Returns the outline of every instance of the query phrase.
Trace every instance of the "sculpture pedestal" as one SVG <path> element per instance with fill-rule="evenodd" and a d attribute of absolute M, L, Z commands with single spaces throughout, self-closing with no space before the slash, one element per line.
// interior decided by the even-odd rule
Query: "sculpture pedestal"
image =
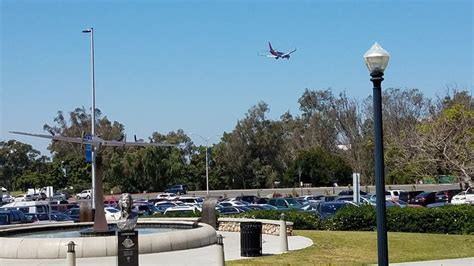
<path fill-rule="evenodd" d="M 139 266 L 139 250 L 138 235 L 138 231 L 134 230 L 132 231 L 117 231 L 117 241 L 118 246 L 117 255 L 117 266 Z"/>

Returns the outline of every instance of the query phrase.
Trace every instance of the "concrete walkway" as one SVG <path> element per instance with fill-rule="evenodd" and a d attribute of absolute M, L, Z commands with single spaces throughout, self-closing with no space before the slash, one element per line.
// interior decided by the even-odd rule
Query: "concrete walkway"
<path fill-rule="evenodd" d="M 426 261 L 415 262 L 397 263 L 391 264 L 389 265 L 400 266 L 474 266 L 474 257 L 470 257 L 472 258 L 451 259 L 442 260 Z"/>
<path fill-rule="evenodd" d="M 215 245 L 195 249 L 140 255 L 140 266 L 153 265 L 218 265 L 219 246 Z M 230 232 L 217 232 L 224 236 L 225 261 L 243 259 L 245 258 L 240 257 L 240 233 Z M 66 266 L 66 259 L 44 260 L 37 259 L 35 260 L 18 260 L 0 259 L 0 266 L 21 266 L 25 265 L 32 266 Z M 77 259 L 77 266 L 116 266 L 116 257 L 101 257 L 99 258 L 81 258 Z M 265 255 L 279 254 L 278 236 L 262 235 L 262 253 Z M 310 246 L 314 243 L 311 239 L 300 236 L 292 236 L 288 238 L 289 250 L 295 250 L 302 249 Z"/>

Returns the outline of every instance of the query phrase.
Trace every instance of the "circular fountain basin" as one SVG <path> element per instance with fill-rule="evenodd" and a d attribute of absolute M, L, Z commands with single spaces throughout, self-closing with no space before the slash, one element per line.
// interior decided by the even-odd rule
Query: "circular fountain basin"
<path fill-rule="evenodd" d="M 92 226 L 92 223 L 78 223 L 76 224 L 66 224 L 30 225 L 14 228 L 0 229 L 0 258 L 11 259 L 60 259 L 66 257 L 67 249 L 67 242 L 74 241 L 75 245 L 76 257 L 81 258 L 94 257 L 117 256 L 117 236 L 79 237 L 79 231 Z M 139 232 L 139 253 L 142 254 L 163 252 L 195 248 L 210 245 L 217 243 L 217 238 L 215 229 L 209 225 L 201 223 L 177 221 L 165 221 L 158 219 L 147 219 L 147 222 L 138 220 L 137 229 Z M 58 237 L 52 237 L 49 233 L 54 233 Z M 71 236 L 71 233 L 77 233 L 77 237 Z"/>

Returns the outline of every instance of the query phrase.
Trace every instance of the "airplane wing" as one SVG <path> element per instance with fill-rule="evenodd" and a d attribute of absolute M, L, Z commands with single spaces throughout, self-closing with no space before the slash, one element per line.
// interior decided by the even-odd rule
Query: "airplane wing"
<path fill-rule="evenodd" d="M 277 56 L 269 54 L 259 54 L 257 55 L 262 56 L 270 58 L 276 58 Z"/>
<path fill-rule="evenodd" d="M 289 55 L 295 52 L 297 49 L 294 49 L 294 50 L 284 54 L 280 57 L 283 57 Z"/>
<path fill-rule="evenodd" d="M 37 137 L 49 139 L 54 140 L 70 142 L 74 143 L 85 144 L 96 144 L 96 141 L 89 140 L 83 139 L 79 137 L 67 137 L 61 136 L 55 135 L 57 136 L 51 135 L 39 134 L 27 133 L 23 132 L 9 131 L 10 133 L 23 135 Z"/>
<path fill-rule="evenodd" d="M 103 146 L 107 146 L 124 147 L 148 147 L 152 146 L 157 147 L 176 147 L 179 146 L 174 144 L 158 143 L 154 143 L 136 142 L 132 142 L 114 141 L 110 141 L 104 140 L 102 143 Z"/>

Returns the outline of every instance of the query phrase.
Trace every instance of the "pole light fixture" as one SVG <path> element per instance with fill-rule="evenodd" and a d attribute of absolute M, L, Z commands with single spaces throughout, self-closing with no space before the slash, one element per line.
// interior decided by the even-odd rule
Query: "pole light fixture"
<path fill-rule="evenodd" d="M 209 147 L 208 143 L 209 141 L 214 135 L 206 138 L 198 134 L 193 133 L 189 133 L 189 135 L 197 136 L 199 137 L 205 142 L 206 146 L 206 184 L 206 194 L 208 198 L 209 196 L 209 164 L 208 153 Z M 216 135 L 214 136 L 219 136 L 217 135 Z"/>
<path fill-rule="evenodd" d="M 375 42 L 371 48 L 364 54 L 364 58 L 366 65 L 369 70 L 370 74 L 371 73 L 375 71 L 379 71 L 383 73 L 387 66 L 389 61 L 389 57 L 390 57 L 389 53 L 385 50 L 376 42 Z"/>
<path fill-rule="evenodd" d="M 382 111 L 381 96 L 381 84 L 384 79 L 383 78 L 384 72 L 388 64 L 390 55 L 376 42 L 364 55 L 365 62 L 370 74 L 373 85 L 374 130 L 375 148 L 375 168 L 376 190 L 376 210 L 377 232 L 378 264 L 379 265 L 387 266 L 389 261 L 388 256 L 387 228 L 386 217 L 385 192 L 383 137 Z"/>
<path fill-rule="evenodd" d="M 90 33 L 90 45 L 91 57 L 90 61 L 91 67 L 91 76 L 92 98 L 92 102 L 91 123 L 91 134 L 93 139 L 95 136 L 95 109 L 96 111 L 95 104 L 95 77 L 94 54 L 94 30 L 92 27 L 82 31 L 82 33 Z M 96 151 L 95 146 L 92 146 L 92 185 L 91 190 L 92 188 L 92 193 L 91 197 L 92 201 L 92 209 L 95 209 L 96 205 Z"/>

